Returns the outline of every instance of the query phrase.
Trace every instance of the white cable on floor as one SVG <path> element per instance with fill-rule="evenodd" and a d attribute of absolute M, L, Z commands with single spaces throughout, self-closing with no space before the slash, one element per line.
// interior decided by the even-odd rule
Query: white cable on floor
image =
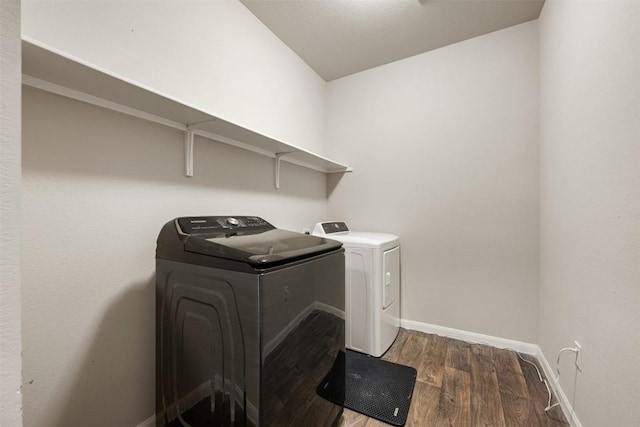
<path fill-rule="evenodd" d="M 520 352 L 512 348 L 504 348 L 504 350 L 509 350 L 515 352 L 521 360 L 533 366 L 537 373 L 539 379 L 545 386 L 547 390 L 548 396 L 548 402 L 545 408 L 545 413 L 561 403 L 559 401 L 551 406 L 552 393 L 548 383 L 546 379 L 542 377 L 541 373 L 537 365 L 530 361 L 523 358 Z"/>
<path fill-rule="evenodd" d="M 570 351 L 576 353 L 576 357 L 577 356 L 578 350 L 577 348 L 568 348 L 566 347 L 559 350 L 556 363 L 556 367 L 557 375 L 555 379 L 557 383 L 559 383 L 560 377 L 560 371 L 559 367 L 561 354 L 566 351 Z M 547 411 L 560 404 L 559 400 L 558 402 L 551 406 L 547 405 L 549 406 L 544 410 Z"/>
<path fill-rule="evenodd" d="M 516 351 L 517 354 L 521 360 L 532 365 L 536 369 L 540 382 L 544 383 L 547 390 L 548 396 L 548 403 L 545 409 L 545 412 L 550 410 L 559 404 L 559 402 L 554 403 L 556 404 L 551 405 L 552 393 L 550 388 L 546 379 L 543 378 L 539 369 L 536 364 L 528 360 L 524 359 L 520 353 Z"/>
<path fill-rule="evenodd" d="M 551 404 L 552 398 L 552 392 L 547 380 L 543 378 L 537 364 L 523 358 L 519 351 L 512 348 L 503 348 L 506 350 L 514 351 L 522 361 L 532 365 L 535 369 L 539 378 L 540 382 L 544 383 L 547 390 L 548 396 L 548 402 L 545 408 L 545 413 L 549 411 L 560 404 L 559 398 L 553 405 Z M 571 351 L 578 354 L 578 348 L 563 348 L 559 351 L 557 359 L 556 368 L 557 374 L 556 381 L 559 381 L 560 375 L 559 365 L 560 359 L 562 352 L 567 351 Z M 489 343 L 484 345 L 490 345 Z M 470 343 L 473 344 L 478 344 L 476 343 Z"/>
<path fill-rule="evenodd" d="M 521 360 L 534 366 L 538 375 L 540 381 L 544 383 L 548 393 L 548 403 L 545 412 L 547 412 L 560 404 L 560 400 L 551 406 L 552 394 L 547 380 L 543 378 L 541 374 L 539 369 L 536 364 L 523 358 L 521 354 L 516 351 L 516 352 Z M 578 354 L 578 348 L 570 348 L 566 347 L 561 349 L 558 353 L 556 364 L 557 375 L 555 379 L 558 383 L 560 379 L 560 371 L 559 367 L 561 354 L 566 351 L 570 351 Z"/>

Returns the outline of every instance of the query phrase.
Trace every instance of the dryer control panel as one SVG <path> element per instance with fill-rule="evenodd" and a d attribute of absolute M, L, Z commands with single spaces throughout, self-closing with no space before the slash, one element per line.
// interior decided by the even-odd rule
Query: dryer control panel
<path fill-rule="evenodd" d="M 323 234 L 328 235 L 333 233 L 346 232 L 350 231 L 345 222 L 335 221 L 337 222 L 325 222 L 316 224 L 314 230 L 314 234 Z"/>

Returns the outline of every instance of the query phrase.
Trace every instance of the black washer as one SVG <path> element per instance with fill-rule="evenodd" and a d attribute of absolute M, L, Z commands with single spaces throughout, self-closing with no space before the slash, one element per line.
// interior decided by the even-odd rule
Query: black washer
<path fill-rule="evenodd" d="M 165 224 L 158 236 L 156 258 L 156 348 L 157 392 L 156 416 L 158 426 L 330 426 L 341 416 L 344 402 L 330 402 L 315 393 L 318 384 L 331 369 L 344 346 L 344 252 L 340 243 L 329 239 L 278 229 L 261 218 L 253 216 L 204 216 L 177 218 Z"/>

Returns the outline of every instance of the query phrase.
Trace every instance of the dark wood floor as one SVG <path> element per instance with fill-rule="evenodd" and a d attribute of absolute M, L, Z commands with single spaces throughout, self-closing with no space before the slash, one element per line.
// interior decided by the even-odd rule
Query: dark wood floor
<path fill-rule="evenodd" d="M 401 329 L 398 337 L 383 359 L 417 368 L 417 380 L 406 426 L 421 427 L 441 426 L 472 427 L 480 426 L 487 427 L 529 427 L 542 426 L 547 427 L 568 426 L 559 406 L 545 414 L 548 396 L 545 385 L 539 381 L 535 368 L 529 364 L 520 360 L 517 353 L 478 344 L 473 344 L 429 334 Z M 384 427 L 389 425 L 346 409 L 338 427 Z"/>

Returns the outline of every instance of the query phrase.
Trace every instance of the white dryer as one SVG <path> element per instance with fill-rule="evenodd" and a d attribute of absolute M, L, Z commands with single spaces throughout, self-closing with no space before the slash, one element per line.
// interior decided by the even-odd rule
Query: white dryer
<path fill-rule="evenodd" d="M 351 232 L 344 222 L 322 222 L 315 225 L 313 235 L 325 237 L 342 242 L 345 250 L 345 285 L 346 299 L 345 316 L 346 324 L 345 339 L 347 348 L 378 357 L 384 354 L 392 344 L 398 334 L 400 323 L 400 251 L 398 235 L 369 232 Z"/>

